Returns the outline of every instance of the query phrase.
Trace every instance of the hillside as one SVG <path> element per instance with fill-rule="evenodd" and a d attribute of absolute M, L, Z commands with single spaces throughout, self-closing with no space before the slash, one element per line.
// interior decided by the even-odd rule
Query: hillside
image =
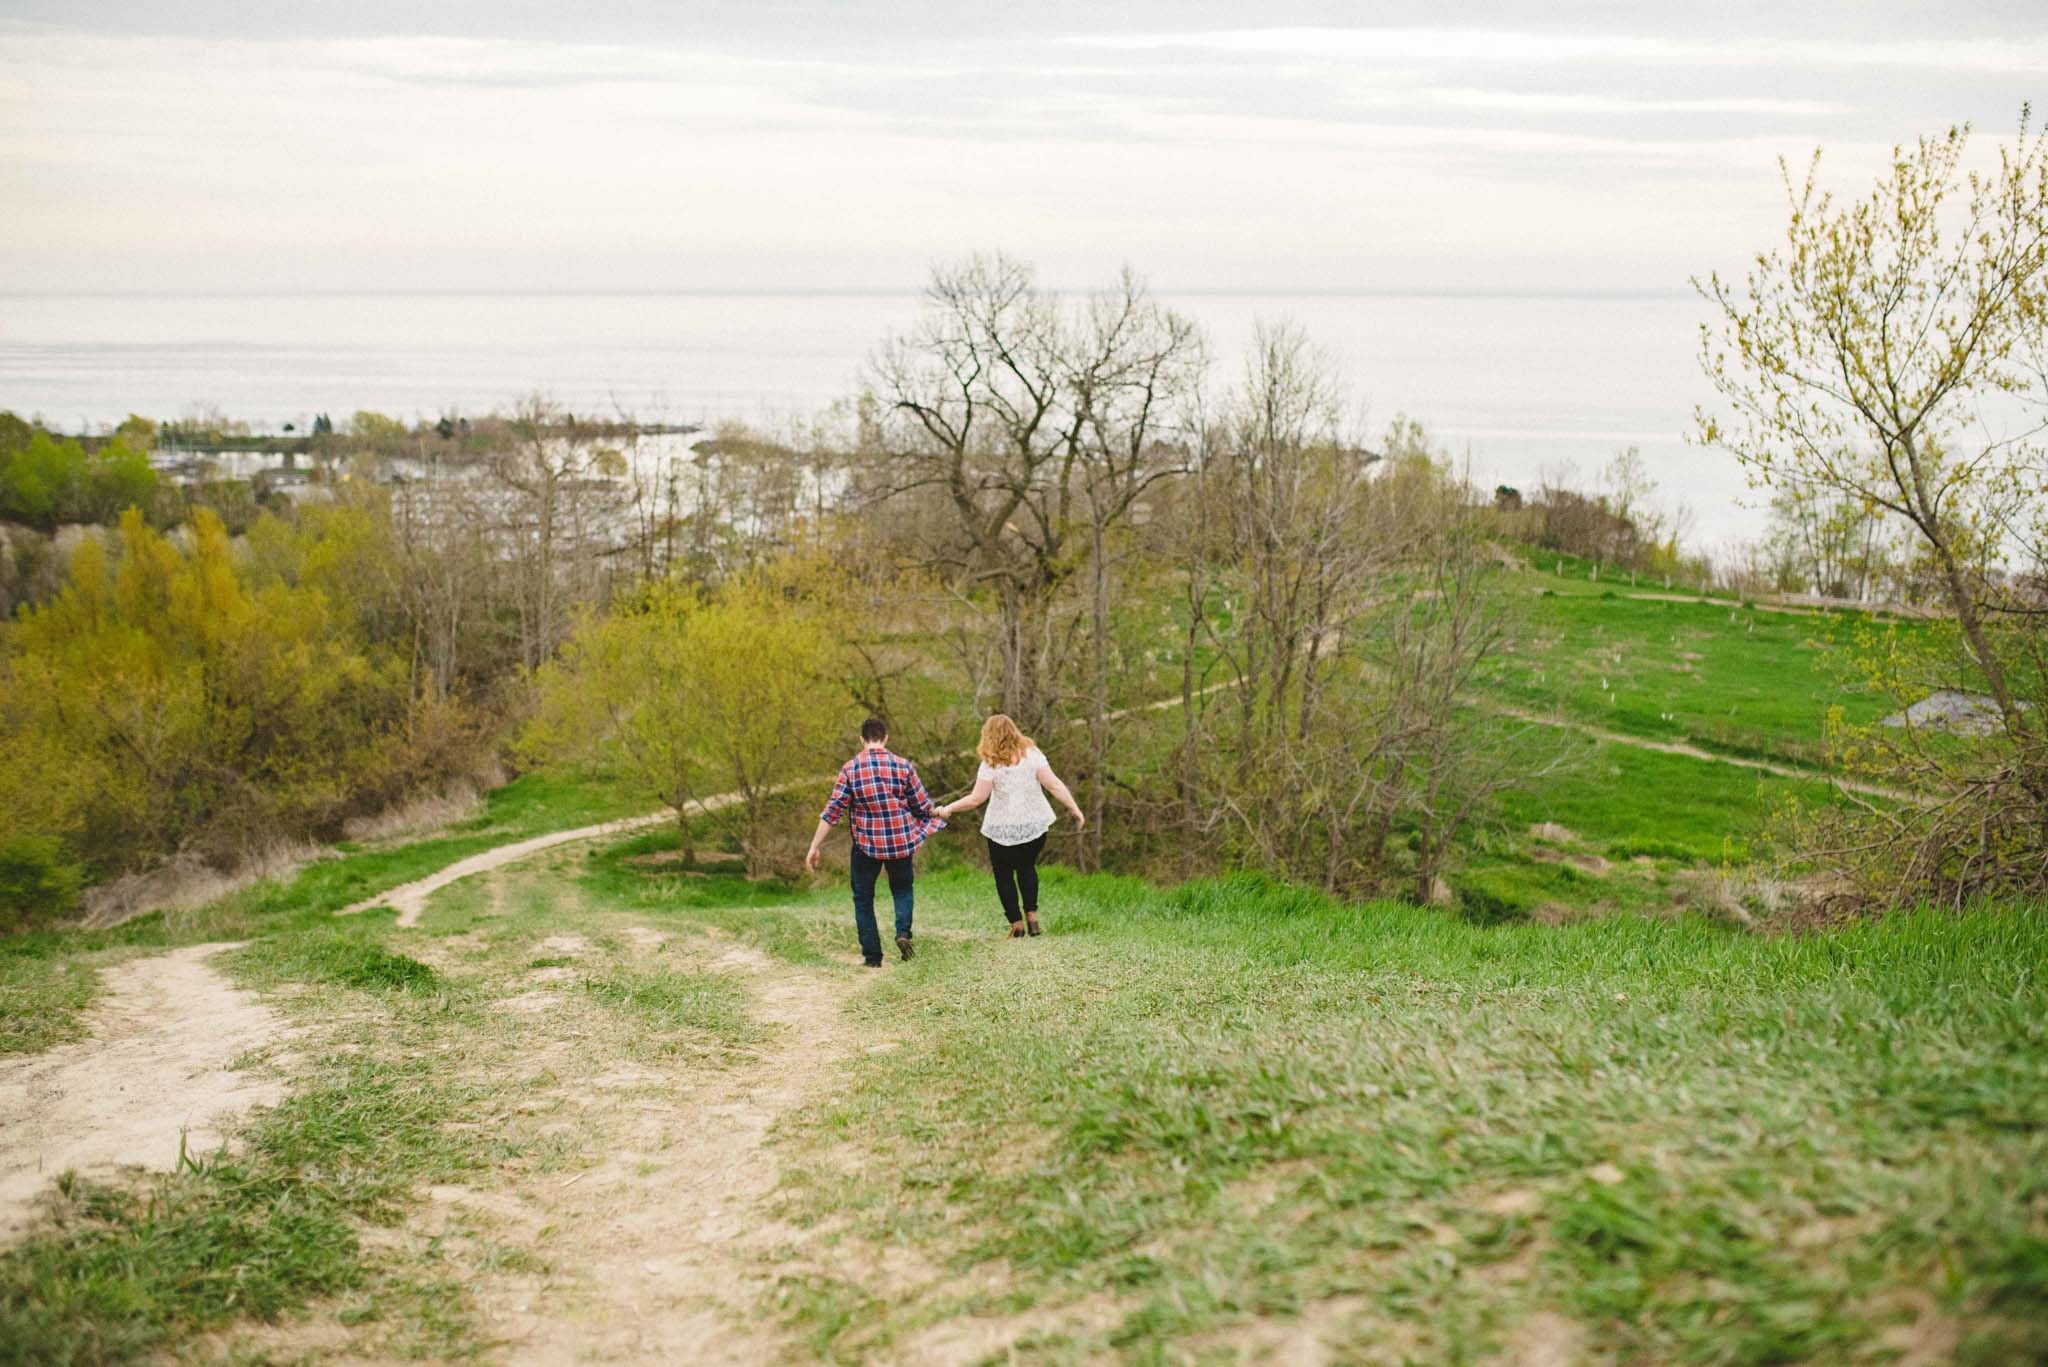
<path fill-rule="evenodd" d="M 295 1031 L 236 1063 L 279 1079 L 285 1100 L 248 1117 L 234 1150 L 153 1179 L 96 1174 L 52 1189 L 42 1232 L 0 1256 L 0 1338 L 11 1361 L 116 1361 L 178 1343 L 245 1361 L 479 1355 L 491 1360 L 1096 1360 L 1574 1361 L 2013 1360 L 2048 1348 L 2036 1179 L 2048 1109 L 2044 923 L 2018 911 L 1894 917 L 1821 937 L 1758 938 L 1691 918 L 1484 929 L 1402 905 L 1344 907 L 1247 878 L 1160 891 L 1126 879 L 1055 877 L 1042 941 L 1003 941 L 984 878 L 964 869 L 921 882 L 918 958 L 871 976 L 856 968 L 840 888 L 780 889 L 677 863 L 664 833 L 541 853 L 440 890 L 411 930 L 381 911 L 339 920 L 317 879 L 165 927 L 45 944 L 41 967 L 151 966 L 157 943 L 255 936 L 206 960 Z M 191 993 L 156 1024 L 173 1037 L 205 1000 Z"/>
<path fill-rule="evenodd" d="M 1491 570 L 1516 630 L 1460 701 L 1474 745 L 1513 744 L 1544 762 L 1477 810 L 1448 862 L 1447 904 L 1347 903 L 1249 874 L 1165 883 L 1054 872 L 1044 940 L 1006 942 L 968 831 L 942 836 L 924 862 L 916 959 L 871 976 L 857 969 L 839 876 L 741 879 L 732 811 L 706 814 L 687 861 L 676 830 L 602 771 L 545 767 L 493 792 L 474 815 L 426 835 L 344 843 L 290 876 L 103 930 L 45 930 L 0 941 L 0 1094 L 9 1098 L 0 1186 L 0 1361 L 126 1361 L 164 1352 L 252 1361 L 568 1360 L 1624 1362 L 2007 1361 L 2048 1350 L 2042 1216 L 2032 1195 L 2048 1113 L 2047 935 L 2036 907 L 1893 915 L 1810 934 L 1780 920 L 1762 855 L 1777 806 L 1834 800 L 1817 764 L 1827 709 L 1868 721 L 1882 704 L 1831 676 L 1822 644 L 1849 631 L 1928 628 L 1677 596 L 1558 565 Z M 1117 773 L 1156 771 L 1179 740 L 1178 663 L 1162 652 L 1119 690 L 1109 742 Z M 953 696 L 932 677 L 923 692 L 927 775 L 944 792 L 966 779 Z M 1171 640 L 1163 592 L 1120 602 L 1117 629 Z M 927 660 L 945 619 L 897 622 L 880 647 Z M 799 782 L 789 819 L 808 821 L 823 778 Z M 1231 706 L 1232 685 L 1206 677 L 1204 705 Z M 1050 748 L 1079 751 L 1079 722 Z"/>

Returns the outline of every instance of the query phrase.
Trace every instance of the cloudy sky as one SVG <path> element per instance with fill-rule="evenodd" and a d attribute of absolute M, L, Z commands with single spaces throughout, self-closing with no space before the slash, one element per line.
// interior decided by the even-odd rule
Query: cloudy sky
<path fill-rule="evenodd" d="M 2028 3 L 1550 3 L 1310 4 L 1069 0 L 1004 6 L 768 0 L 297 4 L 214 0 L 0 0 L 0 291 L 114 290 L 895 287 L 918 282 L 931 259 L 997 246 L 1038 261 L 1053 282 L 1092 282 L 1129 260 L 1164 288 L 1671 289 L 1762 244 L 1781 215 L 1773 159 L 1823 146 L 1844 184 L 1867 180 L 1891 143 L 1962 120 L 2009 135 L 2023 100 L 2048 96 L 2048 7 Z"/>

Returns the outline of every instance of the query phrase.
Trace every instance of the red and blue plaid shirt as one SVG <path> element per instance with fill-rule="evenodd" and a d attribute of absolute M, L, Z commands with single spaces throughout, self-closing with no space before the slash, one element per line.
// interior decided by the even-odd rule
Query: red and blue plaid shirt
<path fill-rule="evenodd" d="M 913 764 L 885 749 L 869 747 L 843 765 L 820 819 L 831 826 L 851 807 L 853 844 L 878 860 L 910 856 L 935 831 L 947 824 L 935 815 L 935 809 Z"/>

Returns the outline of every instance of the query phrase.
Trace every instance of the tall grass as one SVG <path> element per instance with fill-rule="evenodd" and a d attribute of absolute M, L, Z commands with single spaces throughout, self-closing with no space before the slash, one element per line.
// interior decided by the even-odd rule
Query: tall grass
<path fill-rule="evenodd" d="M 1425 1362 L 1483 1356 L 1536 1307 L 1566 1312 L 1597 1350 L 1632 1360 L 1763 1363 L 1873 1352 L 1903 1297 L 1933 1289 L 1941 1313 L 1971 1327 L 1967 1350 L 1988 1363 L 2048 1349 L 2041 1210 L 2048 1207 L 2048 923 L 2037 908 L 1901 915 L 1822 936 L 1764 938 L 1693 918 L 1485 928 L 1405 904 L 1344 905 L 1248 876 L 1158 890 L 1128 880 L 1053 878 L 1045 943 L 921 959 L 884 980 L 862 1005 L 871 1023 L 915 1019 L 908 1049 L 862 1060 L 845 1096 L 812 1116 L 818 1143 L 879 1149 L 891 1194 L 834 1175 L 801 1194 L 813 1218 L 886 1210 L 889 1230 L 948 1229 L 939 1246 L 960 1263 L 1006 1266 L 1021 1298 L 1057 1304 L 1089 1293 L 1114 1299 L 1116 1327 L 1061 1350 L 1162 1359 L 1309 1303 L 1356 1300 L 1337 1331 L 1339 1358 L 1394 1340 Z M 833 1350 L 855 1356 L 916 1322 L 906 1307 L 849 1318 Z"/>

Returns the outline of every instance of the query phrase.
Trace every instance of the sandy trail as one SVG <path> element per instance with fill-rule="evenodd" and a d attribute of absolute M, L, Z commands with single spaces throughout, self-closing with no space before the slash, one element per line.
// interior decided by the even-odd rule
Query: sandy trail
<path fill-rule="evenodd" d="M 398 886 L 340 910 L 337 915 L 357 914 L 377 907 L 390 907 L 398 911 L 397 926 L 416 927 L 431 895 L 440 889 L 468 877 L 487 872 L 563 844 L 630 833 L 674 819 L 674 813 L 665 811 L 567 830 L 553 832 L 487 850 L 455 862 L 423 878 Z M 732 799 L 713 798 L 704 804 L 705 810 L 714 810 Z"/>
<path fill-rule="evenodd" d="M 87 1037 L 25 1058 L 0 1061 L 0 1241 L 17 1237 L 32 1224 L 37 1198 L 66 1170 L 104 1176 L 129 1165 L 168 1170 L 177 1160 L 182 1134 L 188 1151 L 199 1156 L 216 1149 L 231 1118 L 254 1105 L 276 1103 L 285 1092 L 282 1079 L 233 1070 L 234 1058 L 285 1037 L 285 1022 L 250 992 L 238 990 L 204 960 L 231 945 L 208 943 L 122 963 L 104 971 L 100 996 L 86 1016 Z"/>
<path fill-rule="evenodd" d="M 626 1362 L 761 1363 L 794 1351 L 790 1335 L 759 1317 L 775 1276 L 791 1269 L 776 1253 L 804 1236 L 767 1213 L 781 1174 L 768 1142 L 777 1118 L 822 1094 L 854 1044 L 839 1023 L 844 985 L 775 962 L 749 947 L 725 946 L 704 967 L 742 977 L 753 996 L 755 1013 L 774 1033 L 749 1060 L 687 1081 L 633 1070 L 572 1083 L 576 1114 L 604 1135 L 605 1158 L 593 1169 L 526 1180 L 511 1193 L 436 1189 L 435 1200 L 478 1208 L 503 1224 L 546 1234 L 538 1251 L 551 1267 L 545 1275 L 488 1281 L 478 1295 L 482 1335 L 513 1362 L 543 1364 Z"/>

